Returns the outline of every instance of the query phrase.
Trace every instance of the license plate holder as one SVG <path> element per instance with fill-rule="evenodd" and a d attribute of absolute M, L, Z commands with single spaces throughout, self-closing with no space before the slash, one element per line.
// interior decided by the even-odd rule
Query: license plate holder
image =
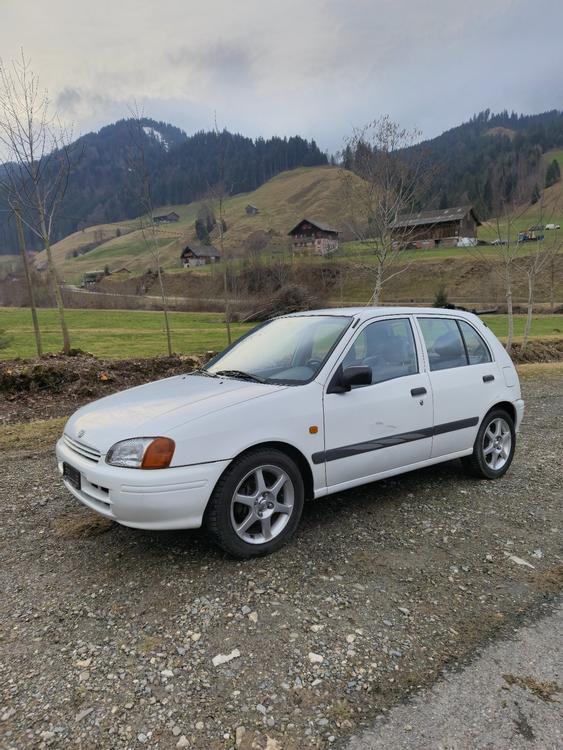
<path fill-rule="evenodd" d="M 76 489 L 79 490 L 81 489 L 81 474 L 77 469 L 70 465 L 65 462 L 63 465 L 63 478 L 71 485 Z"/>

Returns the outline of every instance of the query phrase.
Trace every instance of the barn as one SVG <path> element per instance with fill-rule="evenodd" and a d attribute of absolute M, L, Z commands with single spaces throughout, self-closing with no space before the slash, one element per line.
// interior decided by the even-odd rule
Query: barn
<path fill-rule="evenodd" d="M 195 243 L 191 243 L 182 250 L 181 257 L 182 267 L 189 268 L 219 262 L 221 257 L 219 252 L 214 246 L 200 245 Z"/>
<path fill-rule="evenodd" d="M 295 253 L 310 254 L 324 256 L 338 249 L 339 245 L 339 232 L 325 223 L 316 220 L 312 220 L 304 218 L 287 233 L 292 239 L 292 248 Z"/>
<path fill-rule="evenodd" d="M 166 214 L 154 216 L 153 219 L 153 223 L 158 224 L 178 222 L 181 217 L 174 211 L 173 211 Z"/>
<path fill-rule="evenodd" d="M 477 228 L 481 223 L 471 205 L 441 209 L 435 209 L 400 215 L 392 226 L 392 236 L 396 242 L 400 242 L 422 248 L 441 246 L 471 245 L 476 241 L 477 233 Z"/>

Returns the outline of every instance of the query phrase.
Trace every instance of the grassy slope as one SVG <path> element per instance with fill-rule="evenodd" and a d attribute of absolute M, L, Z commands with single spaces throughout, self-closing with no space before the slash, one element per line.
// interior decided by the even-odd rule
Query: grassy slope
<path fill-rule="evenodd" d="M 102 357 L 115 358 L 152 356 L 165 354 L 165 340 L 161 313 L 111 310 L 67 310 L 67 316 L 73 346 Z M 210 350 L 220 350 L 228 344 L 222 315 L 213 313 L 171 313 L 171 321 L 174 351 L 185 354 L 200 353 Z M 34 356 L 32 328 L 30 313 L 28 309 L 0 308 L 0 325 L 12 338 L 9 348 L 0 351 L 0 359 Z M 62 347 L 55 310 L 41 309 L 39 313 L 45 351 L 58 351 Z M 533 336 L 541 338 L 561 338 L 563 330 L 563 316 L 535 316 L 532 332 Z M 496 335 L 502 337 L 506 335 L 507 325 L 506 315 L 491 315 L 483 318 Z M 523 334 L 524 316 L 515 316 L 515 332 L 517 338 Z M 238 337 L 251 326 L 235 324 L 233 328 L 233 336 Z"/>
<path fill-rule="evenodd" d="M 287 244 L 287 231 L 303 216 L 319 219 L 341 228 L 345 213 L 340 196 L 339 168 L 327 167 L 300 168 L 282 173 L 251 193 L 233 196 L 226 200 L 224 209 L 228 230 L 225 236 L 226 248 L 236 253 L 253 230 L 273 230 L 278 236 L 278 243 Z M 92 236 L 85 240 L 85 233 L 77 232 L 53 246 L 54 257 L 66 279 L 76 281 L 86 271 L 103 269 L 105 265 L 115 268 L 125 265 L 132 271 L 142 271 L 154 264 L 140 231 L 131 231 L 126 236 L 116 237 L 114 232 L 118 226 L 133 230 L 139 225 L 131 221 L 112 225 L 102 225 L 85 231 Z M 182 243 L 194 239 L 194 226 L 198 203 L 158 208 L 158 213 L 174 210 L 180 215 L 180 222 L 159 227 L 158 233 L 163 265 L 170 268 L 178 267 Z M 77 258 L 68 257 L 73 251 L 92 239 L 96 231 L 102 229 L 109 232 L 110 239 L 95 249 Z M 248 202 L 259 206 L 260 212 L 257 216 L 247 216 L 244 209 Z"/>

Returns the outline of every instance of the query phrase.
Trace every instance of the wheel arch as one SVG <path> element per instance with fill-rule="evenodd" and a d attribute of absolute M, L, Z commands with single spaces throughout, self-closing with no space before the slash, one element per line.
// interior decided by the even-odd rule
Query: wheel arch
<path fill-rule="evenodd" d="M 305 499 L 312 499 L 314 496 L 314 481 L 311 467 L 305 455 L 298 449 L 289 443 L 281 441 L 265 441 L 248 447 L 233 457 L 221 475 L 215 486 L 220 482 L 223 476 L 229 469 L 234 461 L 247 454 L 259 449 L 275 449 L 284 453 L 295 462 L 303 478 Z"/>
<path fill-rule="evenodd" d="M 492 405 L 488 410 L 485 416 L 495 409 L 501 409 L 507 412 L 511 418 L 515 426 L 517 421 L 517 413 L 514 404 L 509 401 L 501 401 Z"/>

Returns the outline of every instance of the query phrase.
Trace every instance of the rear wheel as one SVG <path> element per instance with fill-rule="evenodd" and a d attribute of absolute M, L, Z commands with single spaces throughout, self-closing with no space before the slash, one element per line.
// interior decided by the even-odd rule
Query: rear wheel
<path fill-rule="evenodd" d="M 304 499 L 304 489 L 303 480 L 296 464 L 283 452 L 273 449 L 256 449 L 235 460 L 220 479 L 210 500 L 206 517 L 206 526 L 217 544 L 229 554 L 241 558 L 264 555 L 276 551 L 292 536 L 300 520 Z"/>
<path fill-rule="evenodd" d="M 494 479 L 504 475 L 509 468 L 513 459 L 516 441 L 516 437 L 513 419 L 504 409 L 493 409 L 485 416 L 477 434 L 472 455 L 462 459 L 463 466 L 469 474 L 481 478 Z"/>

